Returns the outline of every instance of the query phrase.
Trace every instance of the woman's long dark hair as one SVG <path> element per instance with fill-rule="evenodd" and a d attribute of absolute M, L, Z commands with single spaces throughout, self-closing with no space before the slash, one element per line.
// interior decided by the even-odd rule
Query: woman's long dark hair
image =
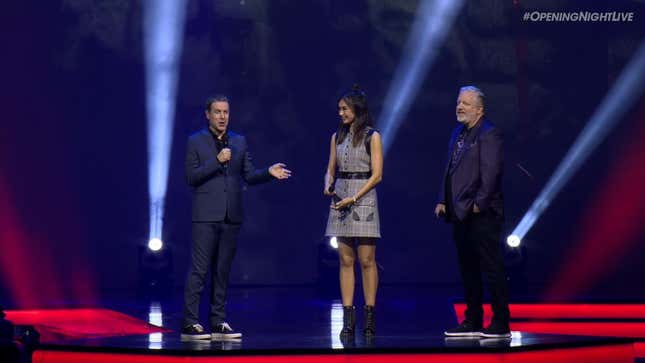
<path fill-rule="evenodd" d="M 354 84 L 351 90 L 347 92 L 339 98 L 338 102 L 343 100 L 353 112 L 355 116 L 355 119 L 351 125 L 344 125 L 341 119 L 336 136 L 336 143 L 341 144 L 349 132 L 350 126 L 354 125 L 354 133 L 352 141 L 353 146 L 356 147 L 363 142 L 366 135 L 366 131 L 368 127 L 373 127 L 373 121 L 368 108 L 366 95 L 357 84 Z"/>

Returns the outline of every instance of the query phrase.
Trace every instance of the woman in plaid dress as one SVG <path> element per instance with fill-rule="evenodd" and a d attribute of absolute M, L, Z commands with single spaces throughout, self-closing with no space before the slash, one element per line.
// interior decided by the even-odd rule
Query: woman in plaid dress
<path fill-rule="evenodd" d="M 375 257 L 376 240 L 381 237 L 380 232 L 377 194 L 374 187 L 381 181 L 383 163 L 381 138 L 379 133 L 372 128 L 372 121 L 367 105 L 365 93 L 355 85 L 351 91 L 342 96 L 338 102 L 338 111 L 340 118 L 338 130 L 331 138 L 329 161 L 325 178 L 324 194 L 333 197 L 325 236 L 337 237 L 340 263 L 340 284 L 343 309 L 343 327 L 340 338 L 353 338 L 355 329 L 355 311 L 353 300 L 355 282 L 354 265 L 357 254 L 361 269 L 363 291 L 365 302 L 365 326 L 363 332 L 367 338 L 375 335 L 374 307 L 378 281 L 378 275 Z"/>

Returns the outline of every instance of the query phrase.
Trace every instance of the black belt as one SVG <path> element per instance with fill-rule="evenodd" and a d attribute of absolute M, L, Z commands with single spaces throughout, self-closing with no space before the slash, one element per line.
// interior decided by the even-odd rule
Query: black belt
<path fill-rule="evenodd" d="M 369 179 L 371 176 L 371 172 L 344 172 L 340 171 L 336 173 L 336 178 L 339 179 Z"/>

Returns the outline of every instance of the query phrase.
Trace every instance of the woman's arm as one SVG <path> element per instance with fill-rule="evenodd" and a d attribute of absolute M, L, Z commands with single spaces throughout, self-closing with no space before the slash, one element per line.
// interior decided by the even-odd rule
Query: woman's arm
<path fill-rule="evenodd" d="M 372 135 L 370 143 L 371 159 L 371 176 L 357 193 L 353 197 L 355 202 L 372 189 L 382 180 L 383 162 L 382 141 L 379 133 L 375 131 Z"/>
<path fill-rule="evenodd" d="M 336 133 L 334 133 L 331 138 L 330 147 L 330 151 L 328 164 L 326 172 L 324 179 L 324 189 L 323 193 L 326 195 L 332 195 L 335 193 L 328 191 L 332 184 L 333 185 L 336 166 Z"/>

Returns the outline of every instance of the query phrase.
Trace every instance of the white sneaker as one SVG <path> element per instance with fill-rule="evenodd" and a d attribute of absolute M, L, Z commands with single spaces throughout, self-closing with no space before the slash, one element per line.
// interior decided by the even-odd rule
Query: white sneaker
<path fill-rule="evenodd" d="M 214 340 L 229 339 L 238 339 L 242 337 L 242 334 L 233 330 L 228 323 L 224 322 L 216 325 L 210 337 Z"/>
<path fill-rule="evenodd" d="M 181 331 L 181 341 L 186 341 L 203 340 L 211 338 L 211 334 L 206 333 L 203 327 L 199 324 L 193 324 L 183 328 Z"/>

